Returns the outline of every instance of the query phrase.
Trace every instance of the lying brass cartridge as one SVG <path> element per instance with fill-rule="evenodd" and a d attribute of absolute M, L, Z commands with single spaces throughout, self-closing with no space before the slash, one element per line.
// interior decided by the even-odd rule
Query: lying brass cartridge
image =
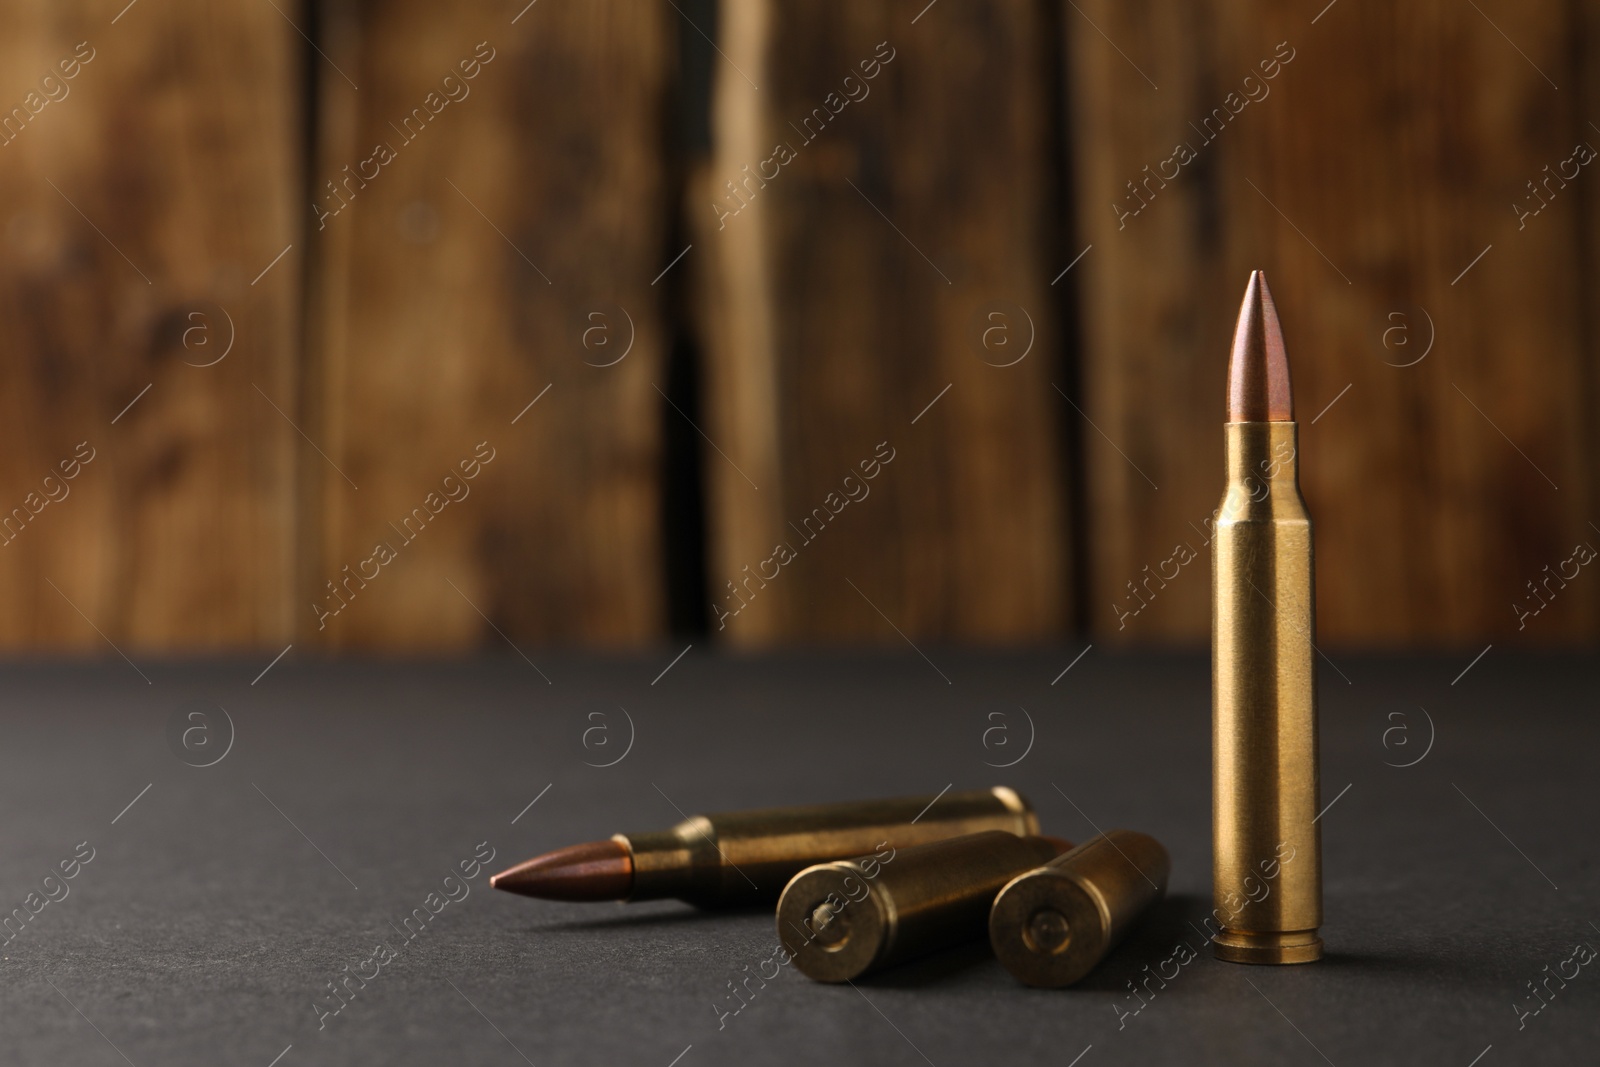
<path fill-rule="evenodd" d="M 1091 839 L 1045 865 L 1011 879 L 995 899 L 989 918 L 990 940 L 997 957 L 1011 974 L 1029 986 L 1057 988 L 1074 984 L 1096 966 L 1124 936 L 1135 921 L 1165 893 L 1170 867 L 1166 850 L 1152 837 L 1127 830 L 1114 830 Z"/>
<path fill-rule="evenodd" d="M 1226 430 L 1227 489 L 1216 519 L 1213 562 L 1214 954 L 1219 960 L 1279 965 L 1320 959 L 1321 891 L 1317 717 L 1315 684 L 1312 526 L 1298 486 L 1297 425 L 1293 419 L 1289 372 L 1279 320 L 1263 274 L 1253 272 L 1239 315 L 1230 362 Z"/>
<path fill-rule="evenodd" d="M 1002 831 L 989 831 L 897 850 L 886 858 L 881 854 L 814 866 L 799 873 L 786 887 L 777 908 L 778 935 L 800 972 L 817 981 L 843 982 L 942 948 L 982 937 L 993 895 L 1014 876 L 1045 863 L 1071 846 L 1050 837 L 1021 837 Z"/>
<path fill-rule="evenodd" d="M 675 897 L 703 907 L 737 907 L 774 901 L 798 871 L 813 864 L 912 846 L 984 830 L 1002 830 L 1021 835 L 1037 833 L 1039 824 L 1030 804 L 1012 789 L 999 786 L 984 790 L 692 816 L 668 830 L 613 835 L 612 839 L 570 846 L 532 858 L 491 878 L 492 887 L 526 896 L 565 901 L 644 900 Z"/>

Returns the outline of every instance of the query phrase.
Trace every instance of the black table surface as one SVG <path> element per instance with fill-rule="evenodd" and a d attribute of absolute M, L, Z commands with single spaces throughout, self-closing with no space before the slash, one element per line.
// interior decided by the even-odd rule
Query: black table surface
<path fill-rule="evenodd" d="M 1334 653 L 1320 668 L 1326 960 L 1300 967 L 1245 967 L 1212 960 L 1195 926 L 1210 910 L 1209 668 L 1204 653 L 1128 654 L 1076 647 L 1028 652 L 817 652 L 746 658 L 676 651 L 614 659 L 560 652 L 468 662 L 316 662 L 291 654 L 252 683 L 266 662 L 12 664 L 0 669 L 3 962 L 0 1061 L 7 1065 L 610 1064 L 1080 1064 L 1547 1064 L 1600 1062 L 1600 967 L 1577 963 L 1600 945 L 1595 790 L 1600 680 L 1595 656 L 1504 652 L 1393 658 Z M 713 914 L 671 901 L 584 905 L 534 901 L 489 890 L 487 873 L 557 845 L 670 825 L 684 813 L 1012 784 L 1034 802 L 1046 831 L 1078 840 L 1116 826 L 1154 834 L 1173 856 L 1170 895 L 1092 975 L 1069 991 L 1020 988 L 979 942 L 845 986 L 815 985 L 789 967 L 764 985 L 754 978 L 777 945 L 770 911 Z M 316 1005 L 352 969 L 371 976 L 380 941 L 394 954 L 331 1015 Z M 446 881 L 459 862 L 494 853 L 475 879 Z M 400 927 L 420 907 L 430 919 L 412 939 Z"/>

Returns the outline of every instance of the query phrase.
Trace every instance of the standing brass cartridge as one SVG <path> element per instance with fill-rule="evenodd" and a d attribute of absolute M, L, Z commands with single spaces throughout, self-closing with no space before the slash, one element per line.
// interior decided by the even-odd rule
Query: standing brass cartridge
<path fill-rule="evenodd" d="M 1021 837 L 1002 831 L 985 832 L 809 868 L 797 874 L 785 889 L 776 910 L 779 939 L 800 971 L 816 981 L 843 982 L 936 950 L 981 937 L 994 895 L 1014 876 L 1049 861 L 1065 849 L 1065 842 L 1043 837 Z"/>
<path fill-rule="evenodd" d="M 1240 963 L 1287 964 L 1320 959 L 1321 893 L 1317 717 L 1314 669 L 1313 528 L 1298 486 L 1297 435 L 1281 327 L 1263 273 L 1253 273 L 1241 308 L 1230 361 L 1226 433 L 1227 489 L 1215 523 L 1213 609 L 1214 757 L 1214 879 L 1213 947 L 1216 958 Z"/>
<path fill-rule="evenodd" d="M 1017 834 L 1037 834 L 1038 821 L 1029 803 L 1012 789 L 999 786 L 982 790 L 692 816 L 667 830 L 613 835 L 612 839 L 569 846 L 533 858 L 492 877 L 492 887 L 527 896 L 566 901 L 643 900 L 675 897 L 703 907 L 741 907 L 776 900 L 787 882 L 801 869 L 817 863 L 905 847 L 986 830 L 1002 830 Z"/>
<path fill-rule="evenodd" d="M 1044 866 L 1017 876 L 1000 891 L 989 914 L 990 941 L 998 959 L 1015 978 L 1030 986 L 1058 988 L 1074 984 L 1090 972 L 1122 938 L 1136 920 L 1165 893 L 1170 869 L 1168 853 L 1155 839 L 1135 831 L 1115 830 L 1087 841 Z"/>

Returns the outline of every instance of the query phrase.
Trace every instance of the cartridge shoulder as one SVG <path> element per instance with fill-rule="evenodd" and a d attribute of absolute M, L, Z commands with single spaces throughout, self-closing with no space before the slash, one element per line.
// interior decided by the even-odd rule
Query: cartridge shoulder
<path fill-rule="evenodd" d="M 1240 483 L 1231 483 L 1216 513 L 1215 524 L 1219 527 L 1249 524 L 1292 525 L 1310 526 L 1311 519 L 1298 486 L 1292 478 L 1281 476 L 1270 483 L 1259 483 L 1259 487 Z"/>

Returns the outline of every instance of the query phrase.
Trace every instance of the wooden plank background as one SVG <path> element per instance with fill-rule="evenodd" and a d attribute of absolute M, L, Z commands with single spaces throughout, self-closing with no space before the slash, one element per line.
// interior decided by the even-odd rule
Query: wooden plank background
<path fill-rule="evenodd" d="M 303 154 L 298 93 L 299 37 L 271 7 L 178 1 L 125 9 L 74 1 L 47 5 L 11 2 L 0 6 L 0 95 L 8 121 L 0 146 L 0 197 L 6 253 L 0 260 L 1 506 L 13 520 L 0 551 L 0 642 L 11 647 L 68 647 L 114 654 L 106 640 L 130 647 L 216 647 L 273 644 L 289 631 L 295 509 L 290 427 L 262 396 L 293 410 L 299 325 L 299 248 L 260 274 L 299 235 L 295 204 Z"/>
<path fill-rule="evenodd" d="M 97 651 L 228 647 L 422 649 L 552 641 L 630 645 L 674 637 L 749 647 L 793 641 L 1205 641 L 1209 630 L 1206 522 L 1220 498 L 1222 381 L 1233 318 L 1249 269 L 1267 269 L 1287 328 L 1301 428 L 1304 489 L 1317 522 L 1321 637 L 1336 644 L 1586 641 L 1600 633 L 1600 579 L 1570 569 L 1577 544 L 1600 545 L 1595 418 L 1596 191 L 1575 145 L 1600 146 L 1600 20 L 1585 6 L 1319 4 L 870 0 L 485 5 L 447 13 L 423 3 L 132 4 L 0 0 L 0 346 L 0 582 L 0 647 Z"/>
<path fill-rule="evenodd" d="M 707 274 L 709 435 L 723 454 L 707 456 L 714 536 L 711 557 L 712 630 L 734 643 L 930 634 L 956 639 L 1012 639 L 1061 632 L 1069 616 L 1067 490 L 1055 420 L 1062 402 L 1050 385 L 1062 334 L 1049 282 L 1060 239 L 1049 228 L 1058 160 L 1053 156 L 1051 49 L 1042 6 L 1029 3 L 953 6 L 946 17 L 913 27 L 896 7 L 839 2 L 799 6 L 763 2 L 726 7 L 726 45 L 716 67 L 715 154 L 690 205 Z M 869 481 L 860 465 L 891 458 Z"/>
<path fill-rule="evenodd" d="M 334 116 L 318 155 L 312 247 L 323 260 L 315 318 L 314 424 L 328 458 L 308 464 L 311 531 L 296 632 L 338 647 L 464 646 L 500 630 L 521 640 L 638 641 L 663 633 L 665 619 L 660 498 L 662 367 L 668 328 L 660 290 L 649 283 L 662 267 L 672 207 L 663 128 L 675 55 L 667 11 L 615 2 L 533 6 L 513 24 L 514 11 L 445 9 L 428 2 L 328 8 L 330 52 L 318 70 L 322 110 Z M 493 459 L 469 482 L 456 469 L 485 442 Z M 380 145 L 391 148 L 393 162 L 366 164 Z M 454 471 L 457 502 L 443 482 Z"/>
<path fill-rule="evenodd" d="M 1593 352 L 1580 297 L 1595 268 L 1578 235 L 1578 189 L 1520 230 L 1510 205 L 1528 197 L 1523 184 L 1600 132 L 1584 130 L 1575 87 L 1568 18 L 1506 9 L 1498 24 L 1527 58 L 1473 8 L 1438 3 L 1404 8 L 1351 0 L 1323 13 L 1231 0 L 1203 11 L 1097 1 L 1067 23 L 1079 177 L 1078 229 L 1094 249 L 1082 263 L 1087 408 L 1106 438 L 1089 437 L 1091 626 L 1109 639 L 1196 638 L 1207 633 L 1209 584 L 1205 523 L 1218 502 L 1224 369 L 1236 307 L 1250 268 L 1266 269 L 1286 327 L 1301 431 L 1302 483 L 1317 527 L 1319 623 L 1325 641 L 1375 643 L 1594 636 L 1600 583 L 1574 581 L 1521 630 L 1512 603 L 1540 604 L 1526 590 L 1593 537 L 1595 454 L 1581 444 L 1592 413 Z M 1178 144 L 1192 146 L 1198 156 L 1170 177 Z M 1199 555 L 1187 568 L 1166 565 L 1181 544 Z M 1217 107 L 1228 120 L 1196 128 Z"/>

